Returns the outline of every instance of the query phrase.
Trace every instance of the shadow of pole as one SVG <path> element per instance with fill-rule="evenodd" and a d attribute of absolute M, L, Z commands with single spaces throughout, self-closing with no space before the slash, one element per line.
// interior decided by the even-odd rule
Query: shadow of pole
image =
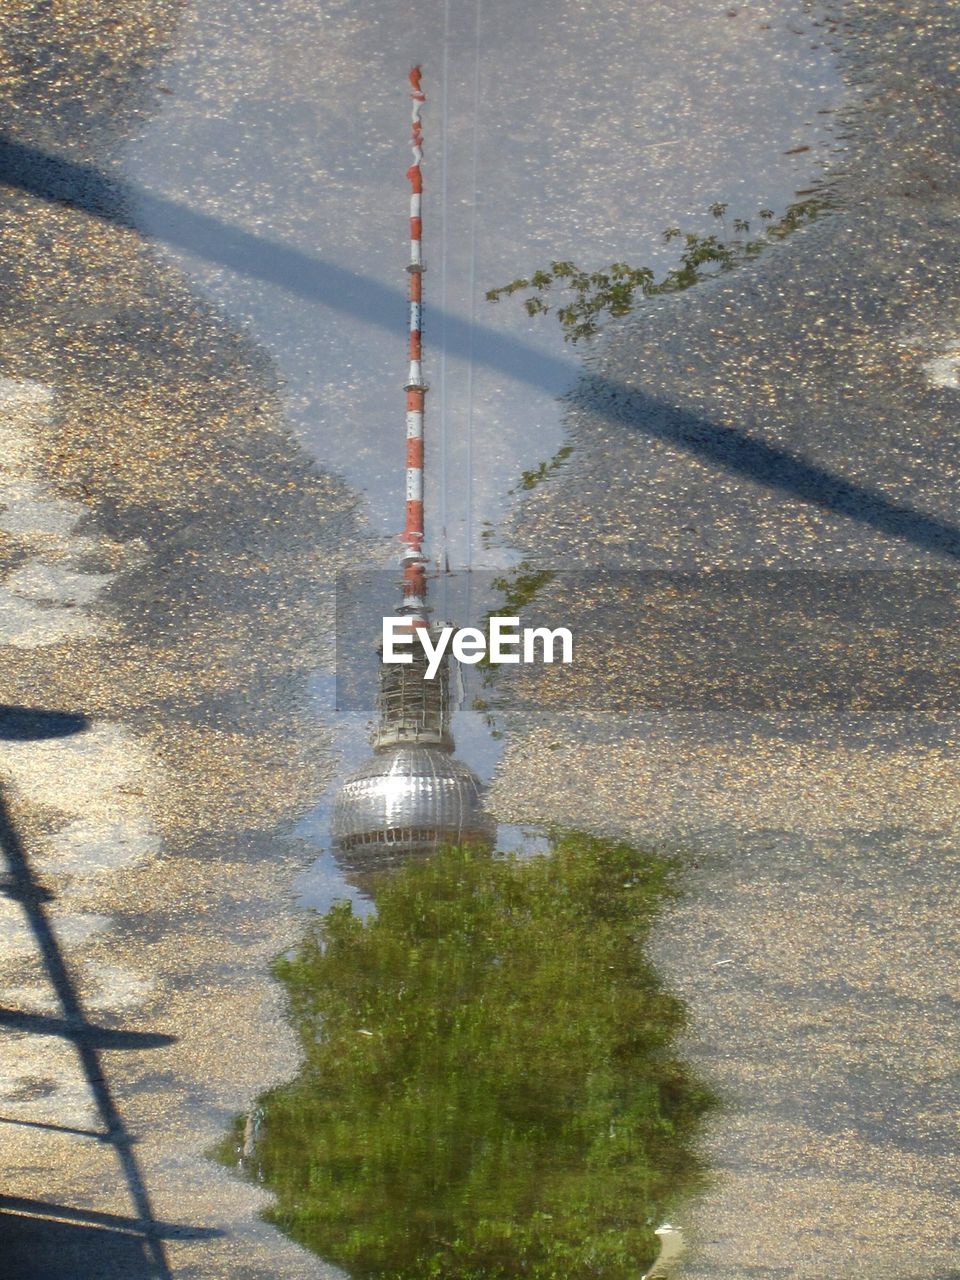
<path fill-rule="evenodd" d="M 109 1142 L 109 1135 L 98 1130 L 85 1129 L 78 1127 L 62 1125 L 50 1122 L 34 1121 L 8 1116 L 0 1116 L 0 1124 L 5 1124 L 13 1126 L 62 1133 L 89 1138 L 101 1142 Z"/>
<path fill-rule="evenodd" d="M 125 1031 L 101 1027 L 88 1023 L 86 1029 L 88 1041 L 99 1049 L 139 1049 L 159 1047 L 174 1043 L 176 1038 L 162 1033 Z M 32 1014 L 0 1007 L 0 1025 L 41 1035 L 72 1037 L 73 1029 L 66 1020 L 46 1015 Z"/>
<path fill-rule="evenodd" d="M 6 894 L 20 902 L 62 1013 L 55 1032 L 72 1042 L 105 1131 L 99 1137 L 114 1148 L 135 1210 L 138 1230 L 144 1241 L 152 1275 L 162 1280 L 173 1280 L 161 1233 L 141 1169 L 133 1151 L 134 1139 L 128 1131 L 103 1070 L 98 1045 L 103 1043 L 103 1030 L 88 1022 L 45 906 L 51 894 L 38 883 L 0 787 L 0 842 L 8 873 Z M 0 739 L 33 740 L 68 736 L 81 731 L 87 726 L 87 717 L 15 707 L 0 707 Z M 51 1215 L 65 1216 L 60 1206 L 35 1202 Z"/>
<path fill-rule="evenodd" d="M 733 426 L 721 425 L 649 396 L 630 384 L 603 377 L 585 377 L 581 364 L 560 358 L 496 330 L 431 307 L 444 336 L 446 353 L 485 365 L 496 372 L 556 396 L 558 387 L 581 385 L 577 399 L 593 413 L 662 440 L 722 470 L 878 530 L 884 534 L 952 559 L 960 559 L 960 527 L 888 497 L 881 490 L 848 478 Z M 144 235 L 142 224 L 150 225 L 152 237 L 239 273 L 393 333 L 409 307 L 406 295 L 398 289 L 185 206 L 132 183 L 119 181 L 93 166 L 70 161 L 0 134 L 0 182 L 46 201 L 67 206 Z"/>
<path fill-rule="evenodd" d="M 68 1207 L 30 1198 L 0 1194 L 0 1211 L 9 1211 L 27 1214 L 44 1213 L 61 1220 L 134 1232 L 138 1230 L 141 1224 L 138 1218 L 101 1211 Z M 157 1222 L 157 1236 L 164 1238 L 193 1239 L 210 1239 L 222 1237 L 223 1232 L 216 1228 L 181 1227 L 177 1225 Z"/>

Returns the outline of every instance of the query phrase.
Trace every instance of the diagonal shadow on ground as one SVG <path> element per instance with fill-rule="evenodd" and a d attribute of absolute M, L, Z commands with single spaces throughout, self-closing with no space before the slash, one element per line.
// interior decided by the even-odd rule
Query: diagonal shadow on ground
<path fill-rule="evenodd" d="M 175 1037 L 160 1033 L 128 1031 L 103 1027 L 88 1023 L 84 1029 L 89 1042 L 99 1049 L 142 1049 L 159 1047 L 175 1042 Z M 74 1039 L 75 1029 L 71 1023 L 64 1019 L 41 1014 L 32 1014 L 0 1006 L 0 1026 L 41 1035 L 59 1036 Z"/>
<path fill-rule="evenodd" d="M 87 1210 L 80 1210 L 43 1201 L 0 1195 L 0 1256 L 6 1269 L 3 1273 L 16 1280 L 144 1280 L 157 1274 L 139 1219 Z M 223 1233 L 212 1229 L 186 1229 L 158 1222 L 154 1225 L 159 1238 L 213 1238 Z"/>
<path fill-rule="evenodd" d="M 302 251 L 226 223 L 133 184 L 117 180 L 93 166 L 70 161 L 0 134 L 0 182 L 50 202 L 63 204 L 134 231 L 143 223 L 155 229 L 160 239 L 200 257 L 391 332 L 405 328 L 408 302 L 403 292 Z M 720 469 L 870 527 L 886 535 L 951 559 L 960 559 L 960 527 L 892 499 L 866 483 L 847 478 L 740 429 L 711 422 L 611 379 L 592 377 L 583 384 L 590 411 L 667 442 Z M 584 372 L 579 364 L 549 355 L 522 341 L 433 307 L 431 313 L 443 327 L 447 353 L 483 364 L 496 372 L 555 395 L 557 387 L 577 385 Z"/>

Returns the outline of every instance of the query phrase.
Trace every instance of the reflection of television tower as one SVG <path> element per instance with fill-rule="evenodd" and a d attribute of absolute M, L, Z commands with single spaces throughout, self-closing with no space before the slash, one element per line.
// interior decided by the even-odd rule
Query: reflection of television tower
<path fill-rule="evenodd" d="M 472 770 L 452 756 L 454 743 L 450 727 L 449 673 L 446 658 L 433 680 L 426 680 L 426 656 L 414 638 L 411 664 L 381 664 L 373 758 L 347 779 L 336 795 L 333 813 L 333 836 L 340 861 L 352 870 L 372 870 L 410 853 L 427 852 L 446 843 L 493 843 L 494 826 L 481 809 L 482 785 Z M 422 171 L 421 81 L 419 67 L 411 71 L 413 165 L 409 168 L 411 261 L 409 265 L 410 361 L 406 393 L 406 514 L 402 556 L 402 604 L 396 613 L 408 618 L 411 632 L 430 627 L 427 594 L 423 490 L 425 385 L 422 372 Z"/>

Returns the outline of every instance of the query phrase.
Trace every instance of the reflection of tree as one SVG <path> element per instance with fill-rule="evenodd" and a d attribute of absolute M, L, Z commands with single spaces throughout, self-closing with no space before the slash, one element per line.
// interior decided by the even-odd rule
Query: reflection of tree
<path fill-rule="evenodd" d="M 536 570 L 528 560 L 523 560 L 507 574 L 494 577 L 490 583 L 493 588 L 501 593 L 501 603 L 488 611 L 480 626 L 487 638 L 489 651 L 490 622 L 493 617 L 519 616 L 524 608 L 536 599 L 541 589 L 556 578 L 556 570 Z M 503 732 L 498 723 L 499 705 L 492 692 L 501 666 L 491 663 L 486 653 L 477 665 L 480 672 L 483 686 L 490 696 L 473 698 L 471 707 L 482 715 L 494 739 L 502 738 Z M 562 450 L 547 464 L 541 464 L 541 468 L 547 466 L 552 470 L 559 466 L 572 449 L 566 452 Z"/>
<path fill-rule="evenodd" d="M 665 991 L 644 956 L 645 938 L 662 902 L 675 892 L 672 867 L 665 859 L 620 843 L 573 834 L 555 839 L 552 855 L 524 861 L 451 847 L 380 882 L 377 916 L 362 921 L 343 903 L 315 923 L 294 956 L 277 964 L 306 1059 L 297 1080 L 265 1095 L 252 1167 L 279 1197 L 271 1218 L 297 1239 L 357 1277 L 493 1280 L 506 1277 L 634 1277 L 653 1261 L 659 1247 L 653 1231 L 670 1203 L 697 1184 L 702 1172 L 692 1147 L 701 1117 L 714 1101 L 671 1048 L 684 1019 L 682 1005 Z"/>
<path fill-rule="evenodd" d="M 548 460 L 541 461 L 536 468 L 525 470 L 521 473 L 520 481 L 517 487 L 524 490 L 530 490 L 534 488 L 556 471 L 573 452 L 573 447 L 569 445 L 564 445 Z M 508 492 L 512 495 L 516 490 L 512 489 Z"/>
<path fill-rule="evenodd" d="M 769 243 L 784 238 L 800 226 L 815 219 L 829 204 L 829 193 L 819 192 L 790 205 L 777 220 L 772 210 L 762 208 L 757 217 L 766 224 L 763 237 L 750 238 L 750 221 L 734 218 L 730 235 L 725 220 L 727 205 L 719 202 L 710 206 L 710 213 L 722 223 L 722 233 L 705 235 L 669 228 L 662 233 L 666 242 L 679 241 L 680 261 L 658 281 L 652 269 L 618 262 L 601 271 L 585 272 L 569 261 L 552 261 L 549 270 L 538 270 L 528 278 L 520 278 L 486 293 L 487 301 L 496 302 L 502 297 L 529 290 L 523 305 L 530 316 L 555 310 L 566 340 L 575 342 L 596 332 L 602 315 L 617 317 L 631 313 L 639 298 L 684 290 L 706 278 L 759 255 Z M 555 286 L 568 292 L 567 300 L 554 308 L 543 298 Z"/>

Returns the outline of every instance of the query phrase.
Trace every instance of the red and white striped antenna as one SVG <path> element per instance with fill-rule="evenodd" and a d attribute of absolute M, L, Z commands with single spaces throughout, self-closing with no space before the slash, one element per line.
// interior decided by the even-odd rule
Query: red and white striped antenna
<path fill-rule="evenodd" d="M 421 109 L 425 99 L 421 86 L 421 69 L 415 66 L 409 74 L 412 104 L 412 146 L 414 162 L 407 172 L 411 190 L 410 203 L 409 324 L 409 374 L 406 386 L 406 520 L 402 539 L 405 545 L 401 558 L 403 573 L 403 609 L 414 621 L 427 625 L 426 557 L 423 552 L 424 530 L 424 408 L 427 388 L 422 372 L 422 274 L 425 269 L 422 252 L 422 136 Z"/>

